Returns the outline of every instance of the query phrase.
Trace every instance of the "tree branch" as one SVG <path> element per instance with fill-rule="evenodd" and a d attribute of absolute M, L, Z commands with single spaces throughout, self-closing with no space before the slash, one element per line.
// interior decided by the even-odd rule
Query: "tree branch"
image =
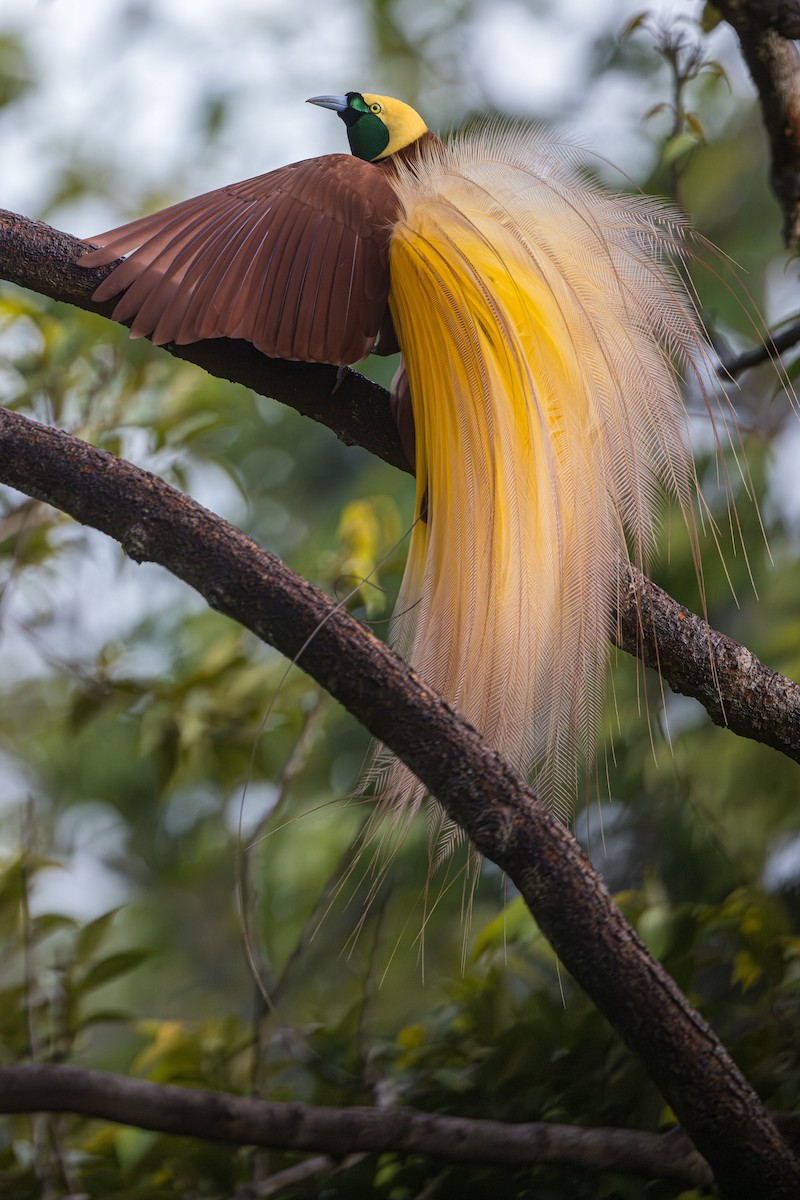
<path fill-rule="evenodd" d="M 619 599 L 617 645 L 659 672 L 674 692 L 698 699 L 717 725 L 769 746 L 800 763 L 800 685 L 763 664 L 749 649 L 711 627 L 631 566 L 625 591 Z"/>
<path fill-rule="evenodd" d="M 619 600 L 616 643 L 621 649 L 655 667 L 674 691 L 699 699 L 716 723 L 781 751 L 800 762 L 800 687 L 760 663 L 749 651 L 714 631 L 631 566 L 627 585 Z M 337 368 L 269 359 L 245 342 L 219 339 L 179 347 L 170 345 L 163 349 L 220 377 L 249 386 L 328 426 L 345 444 L 357 444 L 405 472 L 411 470 L 400 443 L 385 390 L 352 370 L 337 378 Z M 89 271 L 76 266 L 74 259 L 85 250 L 84 242 L 41 223 L 0 209 L 0 277 L 44 295 L 107 316 L 113 304 L 96 305 L 91 294 L 114 265 Z"/>
<path fill-rule="evenodd" d="M 248 1183 L 242 1195 L 248 1200 L 258 1200 L 275 1195 L 287 1187 L 305 1183 L 312 1179 L 324 1177 L 326 1183 L 333 1173 L 347 1169 L 361 1161 L 367 1156 L 363 1152 L 342 1158 L 335 1158 L 331 1155 L 325 1154 L 308 1159 L 269 1175 L 262 1179 Z M 233 1200 L 239 1200 L 237 1195 Z"/>
<path fill-rule="evenodd" d="M 163 348 L 176 357 L 200 366 L 213 375 L 248 386 L 262 395 L 272 397 L 333 430 L 343 442 L 362 446 L 385 461 L 405 471 L 411 471 L 389 410 L 389 399 L 386 390 L 351 369 L 340 374 L 334 366 L 269 359 L 242 340 L 216 339 L 182 346 L 172 344 Z M 0 209 L 0 278 L 25 287 L 40 294 L 109 317 L 115 301 L 97 305 L 90 297 L 115 264 L 90 270 L 77 266 L 74 260 L 89 249 L 85 243 L 42 222 Z"/>
<path fill-rule="evenodd" d="M 750 20 L 757 20 L 763 29 L 772 29 L 782 37 L 791 40 L 800 39 L 800 0 L 728 0 L 716 5 L 721 12 L 726 8 L 744 10 Z M 726 16 L 727 21 L 732 19 Z"/>
<path fill-rule="evenodd" d="M 766 340 L 737 354 L 727 353 L 720 355 L 718 373 L 722 378 L 729 377 L 734 379 L 747 370 L 771 360 L 776 365 L 777 357 L 794 348 L 800 341 L 800 322 L 794 321 L 781 329 L 767 335 Z"/>
<path fill-rule="evenodd" d="M 763 118 L 770 144 L 772 162 L 771 183 L 784 215 L 784 235 L 787 245 L 796 249 L 800 241 L 800 70 L 800 51 L 791 39 L 800 37 L 800 4 L 793 0 L 716 0 L 716 6 L 738 35 L 743 55 L 760 96 Z"/>
<path fill-rule="evenodd" d="M 441 1116 L 406 1108 L 328 1107 L 264 1102 L 211 1091 L 150 1083 L 77 1067 L 45 1065 L 0 1068 L 0 1113 L 62 1112 L 93 1117 L 150 1130 L 235 1144 L 327 1154 L 338 1160 L 352 1154 L 389 1152 L 426 1155 L 454 1163 L 486 1163 L 507 1166 L 558 1164 L 591 1171 L 611 1170 L 675 1180 L 686 1187 L 709 1186 L 711 1173 L 686 1136 L 676 1132 L 662 1135 L 617 1128 L 585 1128 L 540 1122 L 517 1124 Z"/>
<path fill-rule="evenodd" d="M 161 480 L 75 438 L 0 409 L 0 479 L 115 537 L 134 560 L 158 562 L 200 592 L 212 607 L 234 618 L 291 659 L 299 655 L 301 666 L 410 766 L 479 849 L 511 877 L 565 966 L 645 1064 L 729 1197 L 736 1199 L 793 1200 L 800 1186 L 800 1168 L 753 1092 L 716 1037 L 628 925 L 574 839 L 512 771 L 398 656 L 322 593 L 240 532 Z"/>

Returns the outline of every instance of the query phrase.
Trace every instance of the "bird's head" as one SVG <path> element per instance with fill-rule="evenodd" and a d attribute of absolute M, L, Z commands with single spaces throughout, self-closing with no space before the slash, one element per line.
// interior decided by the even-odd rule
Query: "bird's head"
<path fill-rule="evenodd" d="M 416 111 L 402 101 L 379 95 L 350 92 L 343 96 L 319 96 L 310 98 L 307 102 L 336 111 L 345 123 L 351 150 L 354 155 L 369 162 L 387 158 L 422 137 L 427 131 L 426 125 Z"/>

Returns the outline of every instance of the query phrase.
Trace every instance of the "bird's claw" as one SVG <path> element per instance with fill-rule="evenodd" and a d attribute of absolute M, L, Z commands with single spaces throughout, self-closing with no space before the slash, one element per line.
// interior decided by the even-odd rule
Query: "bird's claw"
<path fill-rule="evenodd" d="M 349 366 L 339 366 L 337 369 L 335 382 L 330 394 L 332 396 L 336 394 L 343 384 L 349 373 Z"/>

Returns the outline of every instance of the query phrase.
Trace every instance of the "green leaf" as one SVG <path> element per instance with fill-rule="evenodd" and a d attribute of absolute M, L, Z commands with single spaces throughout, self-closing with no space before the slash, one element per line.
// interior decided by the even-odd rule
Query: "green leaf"
<path fill-rule="evenodd" d="M 98 961 L 90 966 L 84 975 L 75 985 L 76 992 L 82 994 L 95 989 L 108 983 L 113 980 L 130 973 L 145 961 L 153 956 L 153 951 L 145 948 L 137 948 L 116 953 Z"/>
<path fill-rule="evenodd" d="M 663 960 L 672 942 L 674 934 L 674 920 L 672 912 L 669 906 L 665 904 L 654 904 L 643 912 L 637 924 L 637 930 L 653 956 L 658 960 Z"/>
<path fill-rule="evenodd" d="M 729 78 L 726 70 L 723 65 L 715 60 L 707 60 L 700 69 L 700 73 L 709 75 L 713 79 L 720 80 L 725 82 L 730 92 L 732 90 Z"/>
<path fill-rule="evenodd" d="M 700 20 L 701 28 L 705 34 L 711 32 L 722 22 L 722 15 L 716 6 L 711 3 L 706 3 L 703 8 Z"/>
<path fill-rule="evenodd" d="M 121 1009 L 98 1009 L 81 1018 L 78 1024 L 78 1028 L 81 1029 L 95 1025 L 108 1023 L 112 1024 L 127 1023 L 132 1020 L 132 1014 L 128 1011 Z"/>
<path fill-rule="evenodd" d="M 697 147 L 698 140 L 696 135 L 686 130 L 666 140 L 662 153 L 662 161 L 665 166 L 670 165 Z"/>
<path fill-rule="evenodd" d="M 68 930 L 72 931 L 78 928 L 78 924 L 74 919 L 60 913 L 43 913 L 32 920 L 32 929 L 34 940 L 38 941 L 57 931 Z"/>
<path fill-rule="evenodd" d="M 488 950 L 494 950 L 524 938 L 529 940 L 537 936 L 537 927 L 522 897 L 518 896 L 508 904 L 498 916 L 486 924 L 475 938 L 471 957 L 474 962 Z"/>
<path fill-rule="evenodd" d="M 735 955 L 731 982 L 740 984 L 744 993 L 761 979 L 763 972 L 762 967 L 748 950 L 741 950 Z"/>
<path fill-rule="evenodd" d="M 75 962 L 79 965 L 84 963 L 92 957 L 106 936 L 116 915 L 120 910 L 115 908 L 93 920 L 82 928 L 76 940 L 74 955 Z"/>
<path fill-rule="evenodd" d="M 115 1148 L 117 1156 L 121 1165 L 128 1170 L 136 1168 L 155 1146 L 159 1140 L 160 1134 L 151 1131 L 129 1128 L 118 1130 L 115 1139 Z"/>

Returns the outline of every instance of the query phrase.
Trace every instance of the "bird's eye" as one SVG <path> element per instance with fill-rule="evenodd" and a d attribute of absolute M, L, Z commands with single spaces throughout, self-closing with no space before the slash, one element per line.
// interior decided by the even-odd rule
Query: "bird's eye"
<path fill-rule="evenodd" d="M 378 103 L 372 103 L 370 106 L 370 111 L 374 114 L 380 114 L 382 111 L 382 106 Z"/>

